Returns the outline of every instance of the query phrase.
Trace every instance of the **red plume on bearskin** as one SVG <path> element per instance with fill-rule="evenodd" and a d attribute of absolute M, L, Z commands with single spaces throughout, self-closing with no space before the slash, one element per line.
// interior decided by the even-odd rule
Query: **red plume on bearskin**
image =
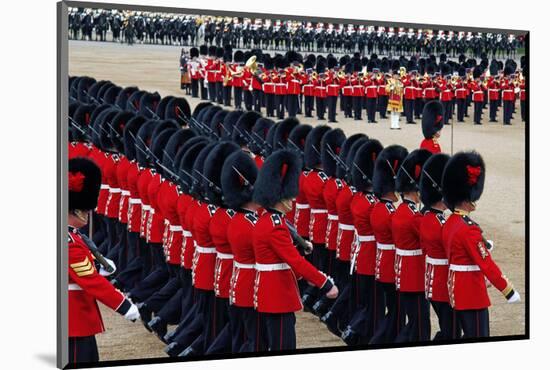
<path fill-rule="evenodd" d="M 427 207 L 430 207 L 434 204 L 442 200 L 443 196 L 441 188 L 442 184 L 442 177 L 445 166 L 450 159 L 449 155 L 442 153 L 434 154 L 427 160 L 422 169 L 422 173 L 420 177 L 420 194 L 422 203 Z"/>
<path fill-rule="evenodd" d="M 396 184 L 396 191 L 403 193 L 420 190 L 418 184 L 419 184 L 421 172 L 420 170 L 424 164 L 432 154 L 428 150 L 422 149 L 416 149 L 409 154 L 402 163 L 397 173 Z"/>
<path fill-rule="evenodd" d="M 425 138 L 429 139 L 433 138 L 435 134 L 443 128 L 443 122 L 444 108 L 441 102 L 434 100 L 427 103 L 424 107 L 422 114 L 422 131 Z"/>
<path fill-rule="evenodd" d="M 483 191 L 485 178 L 485 165 L 482 157 L 475 151 L 469 152 L 460 152 L 456 154 L 450 159 L 445 168 L 443 176 L 442 184 L 444 200 L 450 209 L 454 209 L 455 206 L 462 202 L 475 202 L 480 198 Z"/>
<path fill-rule="evenodd" d="M 98 166 L 90 160 L 83 158 L 75 158 L 70 160 L 69 161 L 69 174 L 68 178 L 69 202 L 69 210 L 93 210 L 97 205 L 97 201 L 100 189 L 101 181 L 101 172 Z"/>

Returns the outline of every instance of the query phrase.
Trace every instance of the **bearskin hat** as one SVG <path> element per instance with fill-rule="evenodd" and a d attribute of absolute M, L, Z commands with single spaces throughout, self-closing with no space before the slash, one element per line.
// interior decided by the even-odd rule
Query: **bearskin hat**
<path fill-rule="evenodd" d="M 342 148 L 339 154 L 340 160 L 345 163 L 349 153 L 350 153 L 352 147 L 356 142 L 361 141 L 363 142 L 369 139 L 365 134 L 359 133 L 350 136 L 342 145 Z M 335 177 L 342 179 L 344 178 L 346 173 L 345 169 L 342 165 L 338 165 L 336 169 Z"/>
<path fill-rule="evenodd" d="M 433 100 L 425 104 L 422 114 L 422 131 L 425 138 L 429 139 L 433 138 L 435 134 L 443 128 L 444 120 L 443 122 L 444 110 L 443 104 L 437 100 Z"/>
<path fill-rule="evenodd" d="M 299 156 L 303 158 L 304 147 L 305 149 L 305 144 L 307 136 L 312 129 L 312 126 L 308 124 L 301 124 L 294 127 L 292 131 L 290 132 L 287 143 L 288 149 L 296 151 Z"/>
<path fill-rule="evenodd" d="M 281 122 L 282 121 L 279 121 L 270 126 L 268 130 L 264 141 L 266 145 L 264 146 L 264 150 L 262 151 L 262 155 L 266 157 L 270 155 L 272 153 L 274 146 L 274 140 L 276 131 Z"/>
<path fill-rule="evenodd" d="M 241 147 L 248 145 L 250 140 L 250 133 L 254 125 L 259 118 L 261 118 L 261 114 L 255 111 L 248 111 L 243 113 L 236 122 L 234 128 L 232 135 L 232 139 L 235 143 Z"/>
<path fill-rule="evenodd" d="M 88 95 L 90 102 L 92 102 L 96 103 L 98 99 L 98 93 L 101 87 L 104 85 L 111 82 L 107 80 L 96 81 L 92 86 L 91 85 L 88 91 Z"/>
<path fill-rule="evenodd" d="M 351 169 L 353 165 L 354 158 L 357 151 L 362 145 L 368 141 L 368 137 L 363 137 L 355 141 L 351 146 L 348 152 L 344 155 L 342 151 L 340 156 L 342 161 L 345 163 L 345 166 L 341 165 L 337 167 L 337 177 L 343 179 L 349 183 L 351 183 Z"/>
<path fill-rule="evenodd" d="M 474 151 L 470 152 L 460 152 L 452 156 L 446 165 L 444 170 L 442 182 L 443 196 L 445 202 L 450 209 L 454 210 L 455 206 L 462 202 L 476 202 L 481 196 L 483 191 L 485 178 L 485 163 L 479 153 Z"/>
<path fill-rule="evenodd" d="M 337 65 L 337 59 L 333 57 L 328 57 L 327 60 L 327 67 L 330 69 L 332 69 L 336 67 Z"/>
<path fill-rule="evenodd" d="M 193 182 L 193 178 L 195 178 L 197 174 L 193 174 L 193 169 L 195 161 L 202 150 L 209 143 L 205 140 L 199 140 L 193 145 L 187 148 L 184 153 L 180 162 L 180 165 L 178 175 L 180 179 L 180 185 L 183 192 L 191 194 Z M 198 137 L 191 139 L 188 143 L 199 138 Z M 183 151 L 186 148 L 182 148 Z"/>
<path fill-rule="evenodd" d="M 325 73 L 326 68 L 326 64 L 323 60 L 319 60 L 316 65 L 316 72 L 319 74 Z"/>
<path fill-rule="evenodd" d="M 120 111 L 113 108 L 105 110 L 98 118 L 97 126 L 93 126 L 97 133 L 99 146 L 103 151 L 109 151 L 113 150 L 113 143 L 111 135 L 111 130 L 112 122 L 114 118 Z"/>
<path fill-rule="evenodd" d="M 122 109 L 126 109 L 127 105 L 127 101 L 130 96 L 135 92 L 139 90 L 137 87 L 133 86 L 129 87 L 127 87 L 121 90 L 118 95 L 115 101 L 115 104 Z"/>
<path fill-rule="evenodd" d="M 157 160 L 161 162 L 164 155 L 164 151 L 169 140 L 179 129 L 169 128 L 171 129 L 166 129 L 162 131 L 155 136 L 153 138 L 151 146 L 151 150 L 154 156 L 153 163 L 154 166 L 159 173 L 163 173 L 164 172 L 161 167 Z"/>
<path fill-rule="evenodd" d="M 175 132 L 169 139 L 161 157 L 164 167 L 170 169 L 173 173 L 177 174 L 179 170 L 176 165 L 176 155 L 181 147 L 189 140 L 195 136 L 194 132 L 188 129 L 180 129 Z"/>
<path fill-rule="evenodd" d="M 215 45 L 212 45 L 208 47 L 208 56 L 213 57 L 215 57 L 216 56 L 217 48 Z"/>
<path fill-rule="evenodd" d="M 346 139 L 344 132 L 340 128 L 336 128 L 326 132 L 322 137 L 320 146 L 321 150 L 321 161 L 323 165 L 323 170 L 325 174 L 331 177 L 335 177 L 337 168 L 337 159 L 336 157 L 340 155 L 342 145 Z"/>
<path fill-rule="evenodd" d="M 241 150 L 238 150 L 231 154 L 225 161 L 222 169 L 221 178 L 221 186 L 224 197 L 225 204 L 230 208 L 236 209 L 251 201 L 258 172 L 256 164 L 252 158 Z"/>
<path fill-rule="evenodd" d="M 92 113 L 96 110 L 97 106 L 93 104 L 79 104 L 73 114 L 72 120 L 79 126 L 82 130 L 87 131 L 88 127 L 92 121 Z M 75 137 L 81 140 L 85 139 L 84 135 L 77 129 L 73 128 L 71 124 L 71 132 L 75 134 Z"/>
<path fill-rule="evenodd" d="M 294 117 L 289 117 L 280 122 L 275 131 L 273 140 L 274 144 L 273 149 L 275 150 L 279 149 L 283 149 L 287 147 L 287 141 L 291 131 L 300 123 L 298 119 Z"/>
<path fill-rule="evenodd" d="M 96 79 L 86 76 L 85 77 L 81 77 L 78 82 L 77 91 L 77 99 L 82 102 L 87 103 L 91 103 L 91 101 L 89 101 L 88 91 L 91 87 L 92 85 L 96 83 Z"/>
<path fill-rule="evenodd" d="M 97 165 L 91 160 L 84 158 L 69 159 L 68 169 L 69 210 L 91 210 L 96 207 L 100 189 L 101 181 L 101 171 Z"/>
<path fill-rule="evenodd" d="M 181 97 L 176 97 L 170 100 L 169 100 L 166 106 L 164 113 L 164 119 L 173 119 L 177 121 L 181 127 L 187 125 L 186 119 L 188 119 L 191 115 L 191 110 L 190 106 L 188 102 L 185 98 Z"/>
<path fill-rule="evenodd" d="M 419 185 L 421 201 L 425 207 L 430 207 L 443 199 L 442 186 L 442 179 L 445 166 L 450 159 L 449 155 L 442 153 L 434 154 L 427 160 L 422 169 Z"/>
<path fill-rule="evenodd" d="M 107 91 L 113 87 L 118 88 L 120 87 L 118 86 L 113 83 L 109 81 L 105 82 L 107 83 L 101 84 L 96 93 L 95 98 L 99 101 L 97 102 L 101 102 L 105 103 L 107 102 L 104 102 L 104 98 L 106 95 Z M 89 88 L 91 89 L 95 86 L 93 86 Z M 88 95 L 90 95 L 90 92 L 88 92 Z"/>
<path fill-rule="evenodd" d="M 130 95 L 127 100 L 126 105 L 123 109 L 131 111 L 135 111 L 138 112 L 139 110 L 139 103 L 141 99 L 141 98 L 146 92 L 141 90 L 137 90 Z"/>
<path fill-rule="evenodd" d="M 204 175 L 203 181 L 205 181 L 205 190 L 210 203 L 220 206 L 223 204 L 223 195 L 221 187 L 221 174 L 224 162 L 230 154 L 241 149 L 235 143 L 228 141 L 217 144 L 208 155 L 205 162 L 203 175 Z"/>
<path fill-rule="evenodd" d="M 152 135 L 155 128 L 158 124 L 158 121 L 153 120 L 149 120 L 140 126 L 136 136 L 136 159 L 141 167 L 147 167 L 151 158 L 149 158 L 148 150 L 151 146 L 152 139 Z"/>
<path fill-rule="evenodd" d="M 242 50 L 238 50 L 234 53 L 233 60 L 237 63 L 243 63 L 245 61 L 244 54 Z"/>
<path fill-rule="evenodd" d="M 222 58 L 224 55 L 224 49 L 222 47 L 218 47 L 217 49 L 216 47 L 216 51 L 215 56 L 218 58 Z"/>
<path fill-rule="evenodd" d="M 158 123 L 154 129 L 152 135 L 152 141 L 154 141 L 157 136 L 162 132 L 165 130 L 170 129 L 179 129 L 180 127 L 175 121 L 171 120 L 163 120 Z"/>
<path fill-rule="evenodd" d="M 479 67 L 475 67 L 473 71 L 473 77 L 474 79 L 478 79 L 482 74 L 482 69 L 478 66 Z"/>
<path fill-rule="evenodd" d="M 106 104 L 112 105 L 115 103 L 118 96 L 122 90 L 122 88 L 118 86 L 114 85 L 113 85 L 106 89 L 105 92 L 99 100 Z M 107 86 L 109 85 L 103 85 L 105 86 L 103 87 Z"/>
<path fill-rule="evenodd" d="M 324 134 L 330 130 L 330 127 L 326 125 L 318 125 L 312 129 L 306 137 L 304 154 L 305 164 L 308 168 L 314 168 L 321 164 L 321 141 Z"/>
<path fill-rule="evenodd" d="M 174 164 L 175 173 L 179 173 L 181 162 L 186 151 L 191 147 L 196 144 L 200 142 L 208 142 L 208 139 L 202 136 L 197 136 L 192 130 L 194 136 L 189 138 L 177 149 L 176 154 L 174 158 L 173 164 Z M 188 128 L 183 130 L 189 130 Z"/>
<path fill-rule="evenodd" d="M 229 112 L 225 117 L 223 121 L 223 125 L 225 129 L 226 130 L 223 130 L 221 138 L 224 140 L 231 140 L 232 136 L 234 130 L 233 130 L 236 123 L 239 118 L 243 113 L 241 110 L 235 110 L 233 111 L 229 111 Z"/>
<path fill-rule="evenodd" d="M 199 199 L 206 200 L 206 192 L 205 185 L 204 181 L 202 177 L 204 173 L 204 168 L 207 157 L 214 148 L 218 143 L 212 142 L 204 146 L 195 159 L 191 173 L 192 177 L 192 185 L 190 190 L 192 194 Z"/>
<path fill-rule="evenodd" d="M 201 45 L 200 44 L 199 51 L 200 55 L 206 56 L 208 53 L 208 46 L 205 44 Z"/>
<path fill-rule="evenodd" d="M 125 127 L 129 122 L 135 115 L 133 112 L 125 111 L 121 111 L 113 117 L 111 124 L 109 127 L 112 142 L 116 151 L 120 153 L 124 153 L 123 135 Z"/>
<path fill-rule="evenodd" d="M 202 114 L 202 119 L 201 123 L 202 123 L 207 127 L 209 128 L 213 118 L 216 114 L 217 113 L 223 109 L 219 106 L 212 106 L 207 109 L 209 110 L 205 110 L 203 116 Z"/>
<path fill-rule="evenodd" d="M 373 175 L 373 190 L 375 194 L 379 198 L 390 192 L 395 192 L 395 181 L 398 170 L 405 158 L 407 157 L 408 153 L 407 149 L 399 145 L 390 145 L 382 150 L 379 154 L 376 160 Z"/>
<path fill-rule="evenodd" d="M 216 112 L 216 113 L 212 118 L 210 122 L 210 126 L 209 126 L 213 133 L 214 134 L 212 134 L 214 138 L 220 138 L 224 135 L 226 130 L 224 125 L 224 121 L 229 112 L 228 110 L 223 109 Z"/>
<path fill-rule="evenodd" d="M 356 152 L 350 169 L 351 173 L 351 184 L 359 191 L 366 192 L 371 188 L 375 162 L 379 154 L 383 149 L 382 143 L 375 139 L 371 139 L 361 145 Z"/>
<path fill-rule="evenodd" d="M 155 113 L 158 118 L 161 119 L 165 119 L 165 110 L 168 103 L 168 102 L 174 98 L 174 96 L 169 95 L 161 98 L 156 107 Z"/>
<path fill-rule="evenodd" d="M 447 60 L 447 55 L 443 53 L 441 54 L 440 55 L 439 61 L 442 62 L 446 62 Z"/>
<path fill-rule="evenodd" d="M 195 47 L 192 47 L 190 50 L 190 57 L 192 58 L 199 57 L 199 49 Z"/>
<path fill-rule="evenodd" d="M 139 113 L 149 118 L 154 118 L 157 106 L 161 99 L 160 95 L 156 91 L 155 93 L 145 92 L 141 97 L 139 101 Z"/>
<path fill-rule="evenodd" d="M 419 183 L 423 165 L 431 155 L 430 151 L 423 149 L 416 149 L 409 153 L 401 165 L 398 171 L 395 183 L 397 192 L 404 193 L 408 192 L 419 191 Z"/>
<path fill-rule="evenodd" d="M 265 161 L 259 173 L 254 187 L 253 200 L 257 203 L 266 208 L 272 207 L 282 200 L 288 200 L 293 199 L 298 195 L 299 185 L 299 177 L 302 169 L 302 165 L 298 156 L 292 151 L 285 149 L 272 153 Z"/>
<path fill-rule="evenodd" d="M 367 63 L 367 72 L 372 72 L 374 68 L 378 67 L 377 66 L 376 62 L 372 60 Z"/>
<path fill-rule="evenodd" d="M 141 126 L 146 122 L 146 118 L 140 115 L 136 115 L 128 121 L 124 128 L 123 136 L 124 148 L 124 152 L 128 160 L 132 160 L 136 159 L 136 137 Z"/>
<path fill-rule="evenodd" d="M 256 155 L 261 155 L 265 141 L 266 141 L 267 135 L 270 129 L 275 123 L 273 120 L 264 117 L 260 117 L 262 118 L 257 119 L 251 131 L 251 141 L 248 146 L 251 151 Z"/>
<path fill-rule="evenodd" d="M 355 61 L 352 63 L 353 67 L 353 72 L 360 72 L 362 68 L 362 66 L 360 62 L 361 61 Z"/>
<path fill-rule="evenodd" d="M 198 118 L 199 113 L 204 109 L 213 105 L 211 102 L 200 102 L 194 109 L 192 115 L 193 118 Z"/>

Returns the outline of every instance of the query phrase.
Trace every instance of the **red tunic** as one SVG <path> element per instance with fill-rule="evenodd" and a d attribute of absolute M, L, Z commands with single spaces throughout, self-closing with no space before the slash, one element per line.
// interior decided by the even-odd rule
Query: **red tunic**
<path fill-rule="evenodd" d="M 299 178 L 299 192 L 296 198 L 295 204 L 294 223 L 297 230 L 298 235 L 305 238 L 309 238 L 310 209 L 310 207 L 304 189 L 304 184 L 306 177 L 310 174 L 310 170 L 302 171 L 302 172 Z"/>
<path fill-rule="evenodd" d="M 181 266 L 186 269 L 191 269 L 194 251 L 194 240 L 190 231 L 189 222 L 187 219 L 188 212 L 192 216 L 192 211 L 196 204 L 193 198 L 187 194 L 183 193 L 180 194 L 176 204 L 179 221 L 182 228 L 182 247 L 180 253 L 180 258 Z M 192 224 L 192 218 L 191 220 L 191 226 Z"/>
<path fill-rule="evenodd" d="M 467 217 L 455 213 L 450 216 L 443 227 L 442 234 L 443 244 L 450 264 L 448 281 L 450 304 L 455 310 L 464 310 L 483 309 L 490 306 L 490 302 L 485 281 L 485 276 L 493 286 L 499 290 L 506 296 L 513 290 L 512 286 L 493 260 L 485 245 L 481 230 L 477 224 Z"/>
<path fill-rule="evenodd" d="M 139 194 L 138 185 L 138 181 L 142 171 L 141 171 L 136 161 L 132 161 L 130 166 L 128 170 L 127 178 L 128 188 L 130 195 L 128 202 L 128 230 L 131 232 L 139 232 L 140 230 L 141 216 L 142 212 L 141 205 L 141 199 Z"/>
<path fill-rule="evenodd" d="M 146 239 L 147 225 L 151 208 L 149 199 L 148 186 L 153 177 L 156 172 L 152 169 L 143 169 L 139 175 L 137 187 L 138 187 L 138 194 L 141 201 L 141 210 L 142 210 L 140 222 L 140 227 L 139 231 L 142 238 Z"/>
<path fill-rule="evenodd" d="M 285 313 L 298 311 L 302 309 L 297 279 L 303 277 L 308 281 L 320 288 L 326 283 L 327 277 L 312 266 L 297 250 L 294 246 L 288 229 L 285 223 L 283 214 L 267 211 L 259 219 L 253 232 L 253 244 L 257 270 L 254 289 L 254 305 L 258 312 L 271 313 Z"/>
<path fill-rule="evenodd" d="M 106 202 L 105 209 L 105 213 L 107 217 L 112 218 L 118 218 L 121 195 L 121 191 L 118 180 L 117 173 L 117 168 L 120 161 L 118 154 L 111 154 L 108 160 L 105 161 L 104 172 L 105 179 L 104 180 L 109 186 L 109 193 Z"/>
<path fill-rule="evenodd" d="M 370 217 L 371 224 L 377 245 L 377 249 L 375 269 L 375 279 L 384 283 L 395 283 L 395 272 L 394 268 L 395 256 L 395 247 L 392 232 L 392 218 L 395 212 L 395 208 L 392 202 L 388 200 L 382 199 L 375 204 Z"/>
<path fill-rule="evenodd" d="M 324 244 L 326 240 L 327 218 L 327 213 L 326 204 L 323 195 L 324 188 L 328 180 L 328 176 L 322 171 L 318 169 L 314 169 L 304 180 L 303 184 L 303 188 L 309 204 L 310 206 L 310 214 L 309 235 L 311 243 L 320 244 Z"/>
<path fill-rule="evenodd" d="M 399 206 L 392 218 L 392 233 L 396 250 L 395 262 L 396 278 L 396 289 L 403 292 L 424 292 L 425 254 L 421 247 L 419 231 L 422 215 L 417 209 L 415 203 L 405 199 Z"/>
<path fill-rule="evenodd" d="M 214 289 L 216 297 L 223 298 L 229 298 L 230 283 L 233 267 L 233 253 L 228 239 L 227 232 L 229 224 L 235 213 L 232 209 L 219 208 L 218 209 L 212 218 L 209 228 L 213 244 L 216 248 L 216 256 L 214 274 Z"/>
<path fill-rule="evenodd" d="M 353 217 L 353 221 L 357 234 L 357 246 L 354 252 L 355 264 L 357 274 L 373 276 L 375 274 L 376 254 L 376 243 L 370 219 L 372 211 L 378 199 L 371 193 L 356 192 L 353 197 L 351 204 L 351 210 Z"/>
<path fill-rule="evenodd" d="M 328 250 L 336 251 L 337 247 L 338 225 L 338 215 L 336 203 L 336 200 L 340 192 L 344 187 L 342 180 L 330 177 L 323 190 L 323 198 L 324 198 L 328 214 L 327 219 L 327 225 L 325 243 Z"/>
<path fill-rule="evenodd" d="M 148 185 L 147 189 L 149 201 L 151 207 L 147 223 L 146 236 L 147 243 L 163 243 L 163 236 L 165 228 L 164 216 L 158 204 L 157 199 L 161 183 L 163 180 L 159 173 L 155 173 Z"/>
<path fill-rule="evenodd" d="M 68 145 L 68 158 L 69 160 L 74 158 L 81 157 L 88 157 L 91 150 L 89 145 L 83 142 L 70 142 Z"/>
<path fill-rule="evenodd" d="M 336 202 L 339 220 L 338 227 L 336 258 L 342 261 L 350 262 L 352 253 L 352 246 L 355 236 L 355 228 L 353 222 L 353 216 L 351 210 L 351 203 L 354 193 L 354 189 L 352 188 L 344 182 L 344 187 L 339 193 Z"/>
<path fill-rule="evenodd" d="M 420 147 L 421 149 L 425 149 L 429 151 L 433 154 L 441 153 L 441 148 L 437 140 L 432 138 L 433 139 L 424 139 L 421 143 Z"/>
<path fill-rule="evenodd" d="M 210 291 L 214 290 L 214 271 L 216 260 L 216 249 L 211 238 L 210 225 L 212 219 L 218 208 L 216 206 L 201 202 L 194 212 L 193 225 L 193 235 L 195 238 L 196 246 L 192 269 L 193 269 L 192 278 L 193 283 L 196 288 Z"/>
<path fill-rule="evenodd" d="M 121 192 L 121 196 L 119 206 L 118 218 L 121 223 L 127 224 L 128 220 L 128 205 L 130 194 L 128 184 L 128 171 L 131 165 L 131 163 L 126 156 L 122 156 L 118 164 L 116 174 Z"/>
<path fill-rule="evenodd" d="M 181 263 L 181 252 L 183 240 L 183 229 L 180 223 L 180 221 L 177 207 L 180 196 L 177 186 L 173 183 L 169 181 L 163 181 L 158 192 L 157 199 L 157 203 L 164 217 L 168 222 L 169 228 L 164 248 L 166 259 L 169 264 L 180 265 Z"/>
<path fill-rule="evenodd" d="M 253 212 L 237 212 L 228 225 L 227 233 L 227 237 L 234 255 L 234 263 L 230 287 L 230 303 L 239 307 L 254 307 L 254 302 L 253 298 L 255 275 L 256 275 L 254 250 L 251 235 L 253 235 L 254 229 L 259 217 Z"/>
<path fill-rule="evenodd" d="M 425 212 L 420 225 L 420 244 L 426 255 L 426 265 L 425 284 L 424 288 L 427 299 L 439 302 L 449 302 L 449 297 L 447 284 L 448 274 L 448 260 L 443 246 L 442 237 L 442 228 L 445 222 L 445 218 L 442 212 L 433 208 Z"/>
<path fill-rule="evenodd" d="M 68 283 L 68 312 L 68 337 L 80 337 L 91 336 L 104 331 L 104 327 L 100 311 L 96 301 L 97 300 L 114 310 L 125 313 L 130 305 L 121 292 L 117 290 L 102 276 L 96 270 L 93 256 L 76 229 L 69 227 L 68 240 Z"/>
<path fill-rule="evenodd" d="M 109 187 L 106 181 L 104 173 L 104 169 L 105 163 L 109 157 L 109 153 L 105 153 L 93 145 L 90 151 L 89 158 L 96 163 L 96 164 L 100 169 L 102 173 L 102 180 L 96 209 L 96 213 L 103 215 L 105 215 L 105 210 L 107 199 L 109 195 Z"/>

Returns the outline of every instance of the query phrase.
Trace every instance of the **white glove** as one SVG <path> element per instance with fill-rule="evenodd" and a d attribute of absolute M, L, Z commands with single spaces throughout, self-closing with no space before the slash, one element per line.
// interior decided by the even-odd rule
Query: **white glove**
<path fill-rule="evenodd" d="M 506 301 L 509 303 L 516 303 L 521 301 L 521 299 L 520 294 L 516 291 L 514 291 L 514 294 Z"/>
<path fill-rule="evenodd" d="M 307 248 L 305 248 L 304 253 L 307 255 L 311 254 L 313 250 L 313 246 L 311 242 L 309 241 L 305 241 L 305 242 L 307 246 Z"/>
<path fill-rule="evenodd" d="M 125 319 L 132 321 L 138 320 L 140 318 L 140 314 L 138 309 L 136 305 L 132 303 L 129 309 L 124 316 Z"/>
<path fill-rule="evenodd" d="M 494 250 L 494 242 L 491 240 L 487 240 L 487 242 L 489 245 L 490 246 L 486 249 L 490 250 L 488 251 L 492 253 Z"/>
<path fill-rule="evenodd" d="M 104 258 L 107 262 L 113 269 L 113 271 L 111 272 L 106 271 L 103 266 L 100 266 L 99 274 L 102 276 L 106 277 L 111 275 L 115 273 L 116 271 L 116 267 L 115 263 L 111 260 L 107 258 L 104 257 Z"/>

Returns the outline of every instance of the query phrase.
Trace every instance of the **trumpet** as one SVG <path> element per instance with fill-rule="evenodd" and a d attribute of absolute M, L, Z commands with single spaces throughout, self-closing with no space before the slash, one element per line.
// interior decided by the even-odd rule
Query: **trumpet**
<path fill-rule="evenodd" d="M 311 78 L 312 80 L 316 80 L 318 79 L 318 75 L 316 71 L 313 71 L 311 74 Z"/>
<path fill-rule="evenodd" d="M 402 66 L 402 67 L 399 68 L 399 75 L 401 78 L 405 76 L 407 73 L 407 72 L 406 68 Z"/>

